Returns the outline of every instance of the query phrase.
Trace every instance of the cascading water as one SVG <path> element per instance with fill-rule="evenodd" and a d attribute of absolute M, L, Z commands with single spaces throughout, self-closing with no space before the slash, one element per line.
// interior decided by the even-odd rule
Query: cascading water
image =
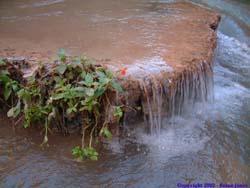
<path fill-rule="evenodd" d="M 172 123 L 174 123 L 174 117 L 177 116 L 183 115 L 193 109 L 195 104 L 200 103 L 199 108 L 201 108 L 205 103 L 213 101 L 213 68 L 211 63 L 203 62 L 198 64 L 192 69 L 184 71 L 174 80 L 166 79 L 162 81 L 157 80 L 154 76 L 151 76 L 145 81 L 140 80 L 141 91 L 142 90 L 144 94 L 144 100 L 142 101 L 142 105 L 144 113 L 144 118 L 145 124 L 149 126 L 150 133 L 160 133 L 161 129 L 163 125 L 163 120 L 167 119 L 171 119 Z"/>
<path fill-rule="evenodd" d="M 142 90 L 144 94 L 145 101 L 142 102 L 142 106 L 144 114 L 144 121 L 146 125 L 149 125 L 150 131 L 152 133 L 159 133 L 161 129 L 162 123 L 162 118 L 164 110 L 163 105 L 164 96 L 165 96 L 164 90 L 163 88 L 164 86 L 157 82 L 156 78 L 152 77 L 150 79 L 150 83 L 149 85 L 145 85 L 148 84 L 140 80 L 141 91 Z M 150 90 L 146 87 L 148 86 L 151 86 Z M 150 96 L 149 92 L 152 92 L 152 96 Z"/>

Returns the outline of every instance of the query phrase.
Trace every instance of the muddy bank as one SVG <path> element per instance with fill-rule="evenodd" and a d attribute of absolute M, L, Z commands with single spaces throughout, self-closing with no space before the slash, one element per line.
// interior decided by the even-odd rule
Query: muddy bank
<path fill-rule="evenodd" d="M 189 3 L 172 3 L 168 4 L 152 2 L 144 6 L 141 4 L 130 4 L 116 7 L 116 11 L 111 13 L 98 7 L 97 10 L 91 10 L 83 20 L 84 10 L 81 10 L 82 15 L 77 8 L 78 14 L 73 15 L 69 10 L 64 10 L 62 16 L 52 16 L 54 25 L 51 20 L 38 17 L 34 12 L 30 11 L 24 12 L 17 8 L 17 13 L 21 18 L 26 14 L 30 14 L 30 22 L 24 22 L 24 20 L 4 19 L 2 14 L 0 24 L 5 26 L 0 37 L 1 41 L 0 54 L 1 57 L 19 56 L 25 56 L 28 61 L 35 63 L 42 59 L 46 64 L 49 56 L 55 54 L 56 48 L 61 47 L 69 48 L 70 53 L 77 54 L 84 51 L 92 57 L 96 59 L 97 62 L 106 66 L 114 72 L 127 68 L 126 75 L 118 75 L 118 79 L 126 92 L 122 95 L 113 96 L 114 103 L 130 105 L 132 107 L 142 106 L 143 114 L 147 116 L 150 124 L 156 127 L 161 127 L 161 120 L 159 116 L 164 115 L 169 116 L 173 113 L 181 113 L 185 103 L 189 100 L 209 100 L 213 82 L 212 75 L 212 63 L 213 53 L 216 46 L 216 35 L 215 30 L 220 20 L 220 16 L 214 12 Z M 39 20 L 46 25 L 51 27 L 49 32 L 43 24 L 37 25 Z M 70 19 L 75 18 L 74 22 L 67 20 L 69 18 L 63 17 L 64 13 L 70 16 Z M 19 29 L 21 23 L 25 29 L 21 30 Z M 58 32 L 62 34 L 59 40 L 58 36 Z M 22 9 L 31 10 L 28 6 Z M 57 5 L 50 9 L 58 9 Z M 132 110 L 131 115 L 136 114 Z M 95 11 L 99 11 L 98 16 Z M 90 2 L 87 6 L 91 6 Z"/>

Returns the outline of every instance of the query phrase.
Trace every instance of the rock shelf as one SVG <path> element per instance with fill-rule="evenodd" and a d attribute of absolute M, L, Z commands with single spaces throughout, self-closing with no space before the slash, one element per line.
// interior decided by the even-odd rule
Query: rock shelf
<path fill-rule="evenodd" d="M 0 40 L 0 56 L 4 58 L 19 56 L 26 57 L 26 60 L 35 64 L 39 60 L 46 62 L 49 56 L 55 54 L 55 49 L 59 47 L 73 47 L 64 43 L 72 37 L 75 47 L 70 49 L 70 53 L 75 54 L 79 54 L 83 50 L 91 57 L 95 58 L 97 63 L 107 67 L 114 72 L 126 68 L 126 75 L 118 75 L 118 79 L 125 91 L 124 95 L 114 96 L 114 102 L 130 105 L 131 107 L 142 106 L 144 114 L 148 120 L 152 130 L 156 127 L 161 128 L 161 116 L 164 114 L 168 116 L 172 114 L 179 113 L 189 104 L 188 100 L 199 100 L 204 101 L 210 98 L 213 81 L 212 76 L 213 72 L 212 68 L 213 56 L 217 41 L 216 30 L 221 17 L 216 13 L 193 4 L 185 2 L 178 2 L 176 3 L 151 3 L 149 6 L 137 11 L 133 9 L 125 9 L 120 7 L 112 16 L 106 15 L 102 17 L 94 23 L 85 21 L 80 27 L 77 23 L 75 28 L 69 29 L 68 25 L 62 26 L 56 22 L 55 26 L 51 25 L 52 35 L 45 36 L 43 27 L 39 27 L 32 32 L 38 32 L 31 36 L 24 37 L 26 33 L 13 34 L 13 31 L 8 33 L 7 29 L 13 29 L 10 23 L 5 22 L 0 24 L 7 26 L 1 31 Z M 54 39 L 57 32 L 65 27 L 61 40 L 57 39 L 56 43 Z M 31 29 L 37 25 L 33 23 L 27 25 L 27 29 Z M 79 23 L 81 17 L 77 17 L 75 22 Z M 77 43 L 77 37 L 84 38 Z M 86 30 L 82 33 L 76 30 Z M 36 38 L 40 36 L 43 40 Z M 74 39 L 74 33 L 77 34 Z"/>

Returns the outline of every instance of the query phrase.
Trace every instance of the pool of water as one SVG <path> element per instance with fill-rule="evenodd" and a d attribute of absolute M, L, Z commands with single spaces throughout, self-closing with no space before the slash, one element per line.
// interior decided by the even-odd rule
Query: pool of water
<path fill-rule="evenodd" d="M 119 187 L 134 187 L 138 188 L 153 187 L 176 188 L 178 183 L 223 183 L 250 183 L 250 48 L 249 44 L 250 32 L 249 21 L 250 5 L 243 2 L 230 0 L 217 0 L 199 1 L 201 6 L 206 6 L 222 12 L 222 21 L 218 31 L 218 44 L 214 60 L 214 103 L 205 105 L 201 108 L 191 109 L 189 115 L 181 117 L 175 117 L 174 123 L 165 123 L 160 135 L 150 135 L 146 133 L 143 123 L 132 124 L 124 127 L 129 127 L 121 138 L 115 138 L 109 143 L 104 143 L 100 150 L 100 157 L 97 162 L 87 161 L 80 163 L 73 160 L 70 152 L 71 148 L 80 142 L 80 135 L 74 135 L 66 137 L 55 135 L 50 137 L 50 147 L 43 148 L 38 145 L 43 141 L 38 131 L 34 130 L 17 130 L 13 132 L 10 122 L 1 119 L 0 134 L 0 187 L 6 188 L 13 187 Z M 61 0 L 30 1 L 15 1 L 23 10 L 22 14 L 27 14 L 26 10 L 33 11 L 61 7 L 68 5 L 75 6 Z M 103 1 L 90 1 L 88 8 L 95 9 L 98 15 L 100 7 L 110 7 Z M 12 12 L 2 8 L 1 11 L 6 11 L 6 18 L 0 18 L 10 20 L 15 19 Z M 12 1 L 0 1 L 0 7 L 7 7 L 12 5 Z M 29 18 L 16 14 L 22 23 L 33 21 Z M 51 14 L 58 17 L 65 13 L 57 12 L 53 10 Z M 96 15 L 96 21 L 105 19 L 101 16 Z M 74 7 L 76 14 L 79 14 L 78 7 Z M 114 1 L 112 5 L 117 6 L 118 1 Z M 144 4 L 143 0 L 134 2 Z M 41 16 L 50 16 L 49 14 L 45 15 L 36 13 Z M 119 1 L 123 7 L 124 1 Z M 117 15 L 123 14 L 117 11 Z"/>

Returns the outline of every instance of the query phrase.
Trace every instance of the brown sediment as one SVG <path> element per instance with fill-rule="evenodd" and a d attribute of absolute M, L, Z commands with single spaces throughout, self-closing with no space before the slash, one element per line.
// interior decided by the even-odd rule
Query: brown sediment
<path fill-rule="evenodd" d="M 113 102 L 126 104 L 135 107 L 139 105 L 143 106 L 143 112 L 149 120 L 149 124 L 154 127 L 161 127 L 161 114 L 165 114 L 170 117 L 170 113 L 180 113 L 181 109 L 188 99 L 208 100 L 212 84 L 212 62 L 214 50 L 216 47 L 217 39 L 215 31 L 219 23 L 220 17 L 217 13 L 197 6 L 193 4 L 184 2 L 168 4 L 158 3 L 151 3 L 149 7 L 143 9 L 141 13 L 127 12 L 124 18 L 126 18 L 126 23 L 114 20 L 107 24 L 99 22 L 95 27 L 88 27 L 88 24 L 80 26 L 80 17 L 75 19 L 79 25 L 75 28 L 80 30 L 89 29 L 84 38 L 83 43 L 77 44 L 77 40 L 73 38 L 75 40 L 77 48 L 71 49 L 71 53 L 76 54 L 83 50 L 92 57 L 96 58 L 97 62 L 106 66 L 114 72 L 118 71 L 126 67 L 127 69 L 126 75 L 118 75 L 118 79 L 126 93 L 115 97 Z M 12 28 L 11 24 L 7 23 L 1 23 L 6 25 L 0 37 L 1 44 L 0 51 L 0 55 L 3 57 L 19 55 L 26 56 L 28 60 L 36 62 L 40 59 L 45 59 L 50 55 L 55 54 L 55 45 L 58 47 L 72 47 L 66 45 L 61 41 L 69 39 L 73 31 L 69 31 L 66 24 L 65 29 L 70 35 L 63 34 L 63 38 L 56 45 L 51 38 L 57 36 L 56 32 L 49 36 L 46 43 L 42 41 L 40 45 L 31 41 L 39 36 L 34 35 L 30 37 L 26 35 L 26 40 L 22 38 L 25 34 L 21 32 L 17 35 L 8 34 L 5 29 Z M 149 13 L 157 13 L 149 18 L 142 17 Z M 62 26 L 52 26 L 52 30 L 57 31 Z M 125 13 L 118 9 L 113 16 Z M 41 54 L 32 51 L 41 49 Z M 31 24 L 27 28 L 34 28 Z M 45 36 L 40 36 L 46 40 Z M 92 48 L 95 43 L 97 45 Z"/>

